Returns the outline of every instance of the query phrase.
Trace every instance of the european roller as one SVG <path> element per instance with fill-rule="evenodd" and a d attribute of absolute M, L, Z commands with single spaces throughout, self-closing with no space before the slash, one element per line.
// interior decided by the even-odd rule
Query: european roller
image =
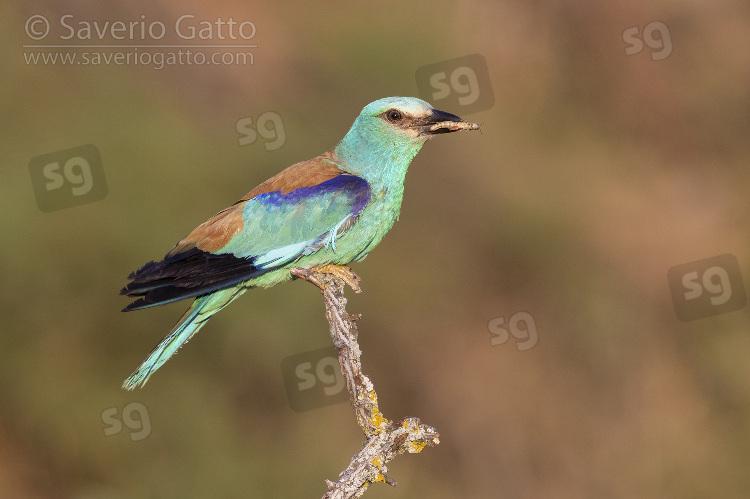
<path fill-rule="evenodd" d="M 192 297 L 192 304 L 168 334 L 153 350 L 144 362 L 125 380 L 123 387 L 129 390 L 141 385 L 205 324 L 207 320 L 247 290 L 256 287 L 268 287 L 292 279 L 291 267 L 331 269 L 363 260 L 392 227 L 399 215 L 407 168 L 424 143 L 435 135 L 480 128 L 450 113 L 437 110 L 423 100 L 407 97 L 389 97 L 372 102 L 364 108 L 344 138 L 332 149 L 312 159 L 294 164 L 252 189 L 249 193 L 196 228 L 167 253 L 163 260 L 149 262 L 129 276 L 130 283 L 121 290 L 121 294 L 137 298 L 122 311 L 139 310 Z"/>

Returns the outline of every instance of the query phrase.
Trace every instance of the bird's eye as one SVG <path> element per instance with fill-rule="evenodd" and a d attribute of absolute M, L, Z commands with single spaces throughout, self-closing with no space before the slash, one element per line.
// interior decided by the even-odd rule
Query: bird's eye
<path fill-rule="evenodd" d="M 387 118 L 391 123 L 395 123 L 400 121 L 403 117 L 402 113 L 399 111 L 395 109 L 391 109 L 386 112 L 386 116 Z"/>

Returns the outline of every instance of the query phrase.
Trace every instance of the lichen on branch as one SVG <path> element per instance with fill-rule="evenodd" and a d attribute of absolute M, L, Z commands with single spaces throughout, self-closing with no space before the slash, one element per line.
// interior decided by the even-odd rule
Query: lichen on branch
<path fill-rule="evenodd" d="M 387 476 L 386 464 L 399 455 L 406 453 L 419 453 L 425 447 L 439 444 L 439 435 L 435 429 L 421 423 L 418 418 L 408 417 L 396 422 L 387 420 L 378 407 L 378 398 L 371 380 L 362 371 L 360 358 L 362 353 L 357 342 L 357 326 L 355 322 L 361 316 L 348 314 L 345 308 L 347 301 L 343 294 L 346 283 L 357 293 L 362 292 L 359 285 L 360 279 L 348 266 L 328 265 L 321 268 L 306 269 L 295 267 L 290 270 L 293 275 L 316 285 L 323 295 L 332 341 L 339 351 L 338 358 L 358 423 L 366 437 L 362 448 L 352 458 L 348 467 L 341 472 L 336 482 L 326 481 L 329 490 L 322 499 L 337 499 L 361 497 L 372 482 L 384 482 L 395 487 L 396 481 Z"/>

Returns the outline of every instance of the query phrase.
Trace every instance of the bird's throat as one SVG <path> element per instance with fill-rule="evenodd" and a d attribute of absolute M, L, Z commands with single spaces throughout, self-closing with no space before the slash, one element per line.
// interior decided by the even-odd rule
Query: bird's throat
<path fill-rule="evenodd" d="M 386 191 L 391 190 L 398 186 L 402 187 L 408 166 L 424 144 L 424 140 L 385 140 L 381 137 L 364 136 L 358 129 L 354 127 L 335 148 L 335 153 L 345 170 L 363 178 L 370 184 L 374 191 L 382 190 Z"/>

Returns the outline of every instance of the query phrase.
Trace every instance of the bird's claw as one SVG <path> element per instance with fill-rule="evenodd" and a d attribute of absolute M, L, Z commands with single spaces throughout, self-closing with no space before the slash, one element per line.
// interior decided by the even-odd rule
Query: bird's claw
<path fill-rule="evenodd" d="M 329 264 L 322 267 L 313 267 L 308 269 L 297 267 L 293 267 L 289 270 L 294 276 L 308 281 L 323 289 L 325 286 L 315 274 L 329 274 L 341 280 L 352 288 L 357 294 L 361 292 L 360 284 L 360 279 L 349 266 L 342 265 Z"/>
<path fill-rule="evenodd" d="M 359 276 L 348 266 L 344 265 L 329 264 L 322 267 L 313 267 L 311 270 L 323 273 L 329 273 L 342 280 L 354 291 L 357 293 L 361 292 L 360 282 L 361 280 Z"/>

